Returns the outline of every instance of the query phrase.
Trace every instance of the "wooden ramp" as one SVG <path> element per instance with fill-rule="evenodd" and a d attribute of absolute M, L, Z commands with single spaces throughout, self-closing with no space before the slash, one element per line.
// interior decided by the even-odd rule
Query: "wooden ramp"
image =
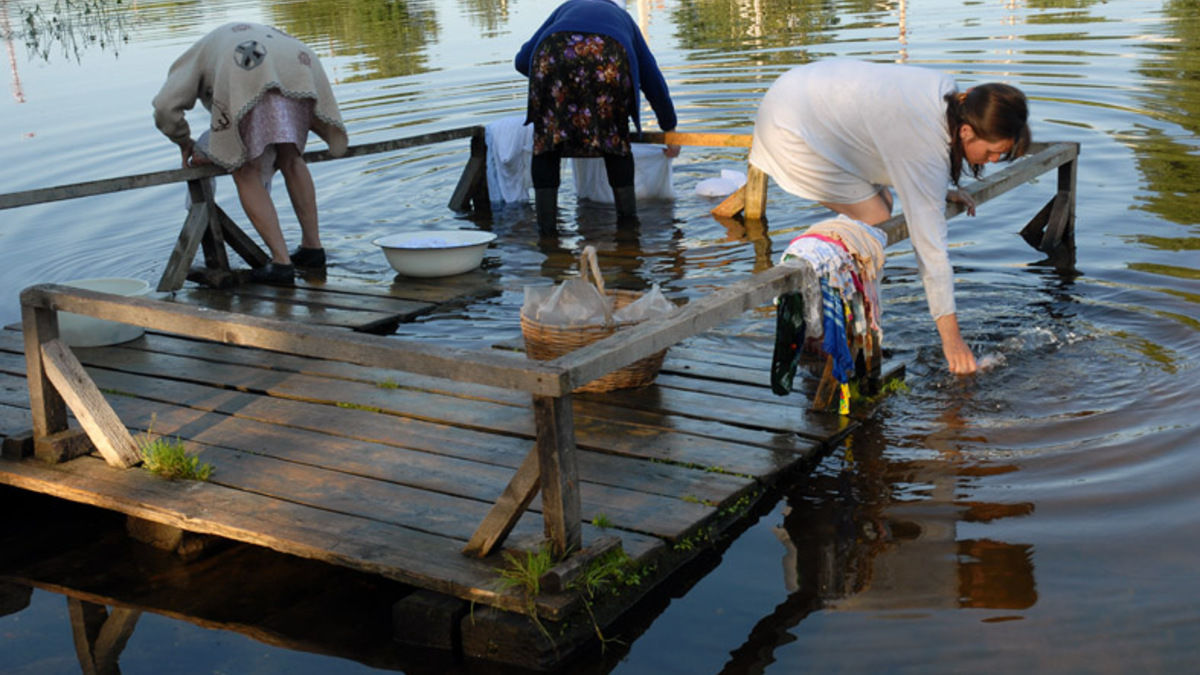
<path fill-rule="evenodd" d="M 73 350 L 128 428 L 179 438 L 215 469 L 210 482 L 168 482 L 144 471 L 113 468 L 94 455 L 52 465 L 31 457 L 0 463 L 0 482 L 98 506 L 194 532 L 217 535 L 381 575 L 419 587 L 508 610 L 527 612 L 525 598 L 499 584 L 500 555 L 477 560 L 460 552 L 531 448 L 535 433 L 528 393 L 153 333 L 124 345 Z M 803 395 L 779 399 L 766 384 L 771 346 L 747 343 L 743 352 L 673 348 L 655 386 L 574 398 L 585 547 L 606 534 L 619 534 L 625 551 L 638 562 L 651 563 L 686 542 L 690 545 L 727 525 L 783 473 L 807 461 L 854 426 L 846 417 L 806 414 Z M 0 418 L 7 429 L 29 428 L 28 395 L 21 333 L 0 331 Z M 505 544 L 511 549 L 534 548 L 543 538 L 537 500 Z M 538 597 L 537 612 L 551 620 L 567 616 L 577 599 L 566 593 Z M 610 523 L 608 530 L 587 523 Z"/>

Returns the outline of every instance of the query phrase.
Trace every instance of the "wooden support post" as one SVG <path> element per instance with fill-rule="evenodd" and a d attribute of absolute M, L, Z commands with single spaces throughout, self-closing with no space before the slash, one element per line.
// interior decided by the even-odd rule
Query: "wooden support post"
<path fill-rule="evenodd" d="M 215 212 L 221 227 L 224 239 L 229 245 L 246 263 L 255 268 L 265 266 L 270 260 L 270 255 L 265 251 L 238 226 L 215 202 L 212 206 Z"/>
<path fill-rule="evenodd" d="M 736 190 L 721 203 L 710 211 L 713 216 L 719 218 L 734 218 L 744 210 L 746 201 L 745 195 L 747 186 L 743 185 Z"/>
<path fill-rule="evenodd" d="M 491 214 L 490 195 L 486 178 L 486 170 L 487 150 L 485 131 L 481 128 L 472 136 L 471 145 L 471 155 L 483 158 L 483 168 L 482 175 L 474 187 L 471 194 L 473 208 L 476 214 Z"/>
<path fill-rule="evenodd" d="M 140 454 L 131 436 L 67 345 L 56 338 L 41 345 L 42 359 L 46 374 L 96 447 L 109 465 L 120 468 L 127 468 L 141 461 Z"/>
<path fill-rule="evenodd" d="M 33 428 L 32 433 L 34 440 L 68 429 L 66 404 L 47 376 L 42 353 L 42 343 L 59 340 L 57 312 L 47 308 L 22 305 L 22 324 L 26 362 L 26 372 L 31 408 Z"/>
<path fill-rule="evenodd" d="M 34 456 L 45 463 L 56 464 L 68 461 L 91 453 L 96 448 L 84 431 L 77 429 L 69 429 L 35 439 L 34 444 Z"/>
<path fill-rule="evenodd" d="M 181 288 L 186 278 L 191 262 L 194 258 L 202 238 L 209 227 L 210 215 L 209 202 L 192 202 L 186 220 L 156 290 L 160 292 L 174 291 Z"/>
<path fill-rule="evenodd" d="M 120 672 L 118 666 L 119 657 L 132 633 L 141 614 L 140 610 L 114 607 L 111 613 L 102 605 L 68 597 L 68 609 L 77 655 L 83 674 L 106 675 Z"/>
<path fill-rule="evenodd" d="M 762 220 L 765 216 L 765 212 L 767 193 L 767 177 L 765 173 L 753 165 L 748 165 L 747 180 L 745 187 L 745 196 L 744 215 L 746 220 Z"/>
<path fill-rule="evenodd" d="M 533 401 L 537 438 L 537 447 L 545 533 L 551 544 L 553 553 L 560 557 L 579 548 L 581 543 L 581 512 L 571 395 L 553 397 L 534 395 Z"/>
<path fill-rule="evenodd" d="M 539 490 L 538 448 L 535 446 L 526 456 L 514 476 L 462 551 L 466 555 L 482 558 L 487 556 L 504 540 Z"/>
<path fill-rule="evenodd" d="M 820 380 L 813 398 L 812 409 L 818 411 L 824 411 L 831 405 L 834 393 L 838 387 L 837 381 L 833 375 L 833 356 L 827 355 Z"/>
<path fill-rule="evenodd" d="M 191 203 L 203 202 L 208 205 L 208 221 L 201 240 L 205 261 L 205 266 L 210 269 L 229 271 L 230 267 L 224 241 L 221 225 L 215 210 L 215 204 L 211 182 L 196 179 L 187 182 Z"/>
<path fill-rule="evenodd" d="M 593 544 L 584 549 L 578 551 L 540 577 L 539 584 L 541 591 L 545 593 L 559 593 L 567 590 L 571 583 L 585 571 L 590 563 L 611 552 L 621 548 L 622 544 L 620 537 L 613 535 L 607 535 L 597 539 Z"/>
<path fill-rule="evenodd" d="M 1074 158 L 1058 167 L 1057 184 L 1058 196 L 1062 202 L 1060 208 L 1065 212 L 1058 221 L 1052 216 L 1046 230 L 1046 237 L 1042 242 L 1043 248 L 1050 256 L 1051 260 L 1059 271 L 1072 271 L 1075 265 L 1075 243 L 1076 183 L 1078 147 Z"/>
<path fill-rule="evenodd" d="M 484 209 L 490 213 L 490 204 L 486 179 L 486 170 L 487 148 L 483 130 L 479 129 L 471 138 L 471 155 L 448 204 L 449 208 L 455 212 L 462 213 L 469 211 L 472 203 L 476 209 Z"/>

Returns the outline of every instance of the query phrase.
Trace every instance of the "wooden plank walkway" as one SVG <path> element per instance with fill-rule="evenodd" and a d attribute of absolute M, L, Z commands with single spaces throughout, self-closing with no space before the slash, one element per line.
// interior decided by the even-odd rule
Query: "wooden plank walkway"
<path fill-rule="evenodd" d="M 460 552 L 531 448 L 536 433 L 528 393 L 260 350 L 151 332 L 125 345 L 74 350 L 125 426 L 179 439 L 216 469 L 210 482 L 167 482 L 144 471 L 113 468 L 94 455 L 51 466 L 34 458 L 0 462 L 1 482 L 201 533 L 213 534 L 380 575 L 429 590 L 512 611 L 526 611 L 526 599 L 499 584 L 500 555 L 477 560 Z M 843 417 L 808 414 L 802 394 L 780 399 L 767 386 L 771 346 L 747 342 L 745 352 L 703 350 L 682 345 L 672 349 L 657 383 L 648 388 L 574 397 L 585 546 L 607 534 L 619 534 L 625 551 L 637 562 L 654 563 L 680 543 L 729 525 L 730 508 L 749 505 L 767 487 L 854 427 Z M 30 428 L 22 334 L 0 330 L 0 422 L 10 431 Z M 536 499 L 506 542 L 509 550 L 533 549 L 544 535 Z M 538 597 L 537 612 L 552 621 L 576 609 L 577 598 L 568 593 Z M 592 520 L 611 522 L 611 530 L 592 526 Z"/>
<path fill-rule="evenodd" d="M 263 318 L 279 319 L 309 324 L 345 327 L 356 331 L 383 334 L 394 332 L 399 324 L 411 321 L 440 307 L 452 306 L 500 294 L 486 272 L 478 269 L 468 273 L 431 280 L 396 276 L 388 283 L 368 285 L 359 280 L 305 276 L 298 277 L 294 288 L 250 283 L 243 283 L 226 288 L 215 288 L 198 285 L 185 286 L 164 299 L 176 302 Z"/>

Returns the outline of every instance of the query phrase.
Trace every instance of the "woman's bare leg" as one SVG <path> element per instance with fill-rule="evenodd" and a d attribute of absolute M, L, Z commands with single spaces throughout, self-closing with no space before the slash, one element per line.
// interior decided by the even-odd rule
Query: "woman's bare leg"
<path fill-rule="evenodd" d="M 309 170 L 296 146 L 290 143 L 276 144 L 277 154 L 276 165 L 283 175 L 290 199 L 300 225 L 302 234 L 301 247 L 313 249 L 322 248 L 319 232 L 318 215 L 314 184 Z"/>
<path fill-rule="evenodd" d="M 236 169 L 232 173 L 242 207 L 247 216 L 269 250 L 272 262 L 279 264 L 290 264 L 290 258 L 280 226 L 277 212 L 269 194 L 261 179 L 260 157 L 247 163 Z"/>

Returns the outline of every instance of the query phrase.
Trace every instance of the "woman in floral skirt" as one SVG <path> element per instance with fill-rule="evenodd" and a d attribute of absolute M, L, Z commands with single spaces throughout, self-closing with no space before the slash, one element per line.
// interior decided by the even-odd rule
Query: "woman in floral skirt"
<path fill-rule="evenodd" d="M 636 224 L 634 162 L 630 147 L 628 119 L 632 118 L 637 130 L 641 132 L 639 92 L 644 92 L 663 131 L 675 130 L 676 116 L 666 82 L 636 23 L 626 11 L 611 0 L 568 0 L 553 12 L 515 57 L 515 68 L 530 79 L 526 123 L 535 125 L 531 169 L 539 229 L 544 235 L 557 232 L 557 198 L 562 157 L 603 157 L 620 224 Z M 670 144 L 663 152 L 669 157 L 678 156 L 680 146 Z"/>

